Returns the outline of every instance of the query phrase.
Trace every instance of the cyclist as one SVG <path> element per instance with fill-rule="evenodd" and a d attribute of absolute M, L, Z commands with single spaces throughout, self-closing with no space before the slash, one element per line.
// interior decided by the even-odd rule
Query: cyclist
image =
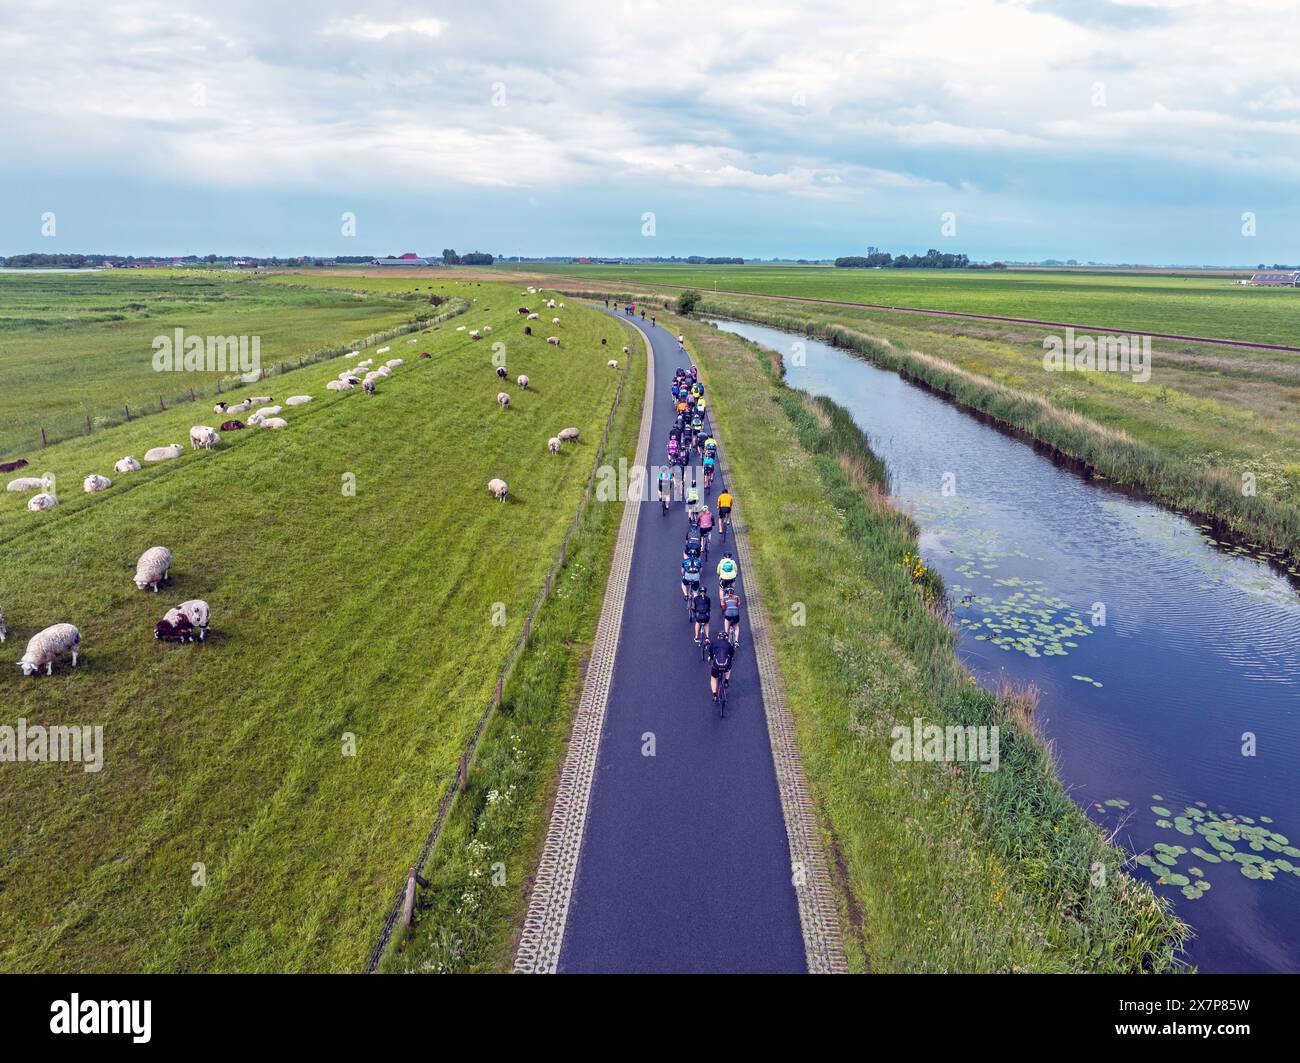
<path fill-rule="evenodd" d="M 694 627 L 694 640 L 698 643 L 702 636 L 707 641 L 709 637 L 709 626 L 711 607 L 711 599 L 707 591 L 707 587 L 700 583 L 691 599 L 692 609 L 692 619 Z"/>
<path fill-rule="evenodd" d="M 697 380 L 698 376 L 698 370 L 695 364 L 691 363 L 689 370 L 689 374 L 693 382 Z"/>
<path fill-rule="evenodd" d="M 692 557 L 698 559 L 702 556 L 702 533 L 697 525 L 692 524 L 688 528 L 688 532 L 683 547 L 683 559 Z"/>
<path fill-rule="evenodd" d="M 695 413 L 691 420 L 691 425 L 694 435 L 700 435 L 703 431 L 703 418 L 699 413 Z"/>
<path fill-rule="evenodd" d="M 719 581 L 720 601 L 727 590 L 733 588 L 738 575 L 738 566 L 729 551 L 724 551 L 723 556 L 717 567 L 717 574 Z"/>
<path fill-rule="evenodd" d="M 677 439 L 679 442 L 682 434 L 682 426 L 678 424 L 674 423 L 669 432 L 669 439 Z"/>
<path fill-rule="evenodd" d="M 702 464 L 704 471 L 705 486 L 706 490 L 711 490 L 715 472 L 716 459 L 712 456 L 706 453 L 703 459 Z"/>
<path fill-rule="evenodd" d="M 718 445 L 716 438 L 711 434 L 706 434 L 704 445 L 706 455 L 714 457 L 716 460 Z"/>
<path fill-rule="evenodd" d="M 670 464 L 678 462 L 679 444 L 676 438 L 670 437 L 667 446 L 667 453 Z"/>
<path fill-rule="evenodd" d="M 729 682 L 734 659 L 735 649 L 729 638 L 720 634 L 710 639 L 709 643 L 710 683 L 714 702 L 718 700 L 718 685 L 720 677 Z"/>
<path fill-rule="evenodd" d="M 708 507 L 707 503 L 703 503 L 697 516 L 696 523 L 707 554 L 707 547 L 711 537 L 711 533 L 713 526 L 714 518 Z"/>
<path fill-rule="evenodd" d="M 671 465 L 660 469 L 658 480 L 659 499 L 664 503 L 665 510 L 669 502 L 674 479 Z"/>
<path fill-rule="evenodd" d="M 683 417 L 689 416 L 690 409 L 690 405 L 684 398 L 679 400 L 675 408 L 678 415 L 685 416 Z"/>
<path fill-rule="evenodd" d="M 682 578 L 682 588 L 683 598 L 688 601 L 695 589 L 701 585 L 701 573 L 702 563 L 698 557 L 687 557 L 681 562 Z"/>
<path fill-rule="evenodd" d="M 685 499 L 688 522 L 694 526 L 700 506 L 700 497 L 698 485 L 693 482 L 686 488 Z"/>
<path fill-rule="evenodd" d="M 719 522 L 723 529 L 721 533 L 725 536 L 725 528 L 730 519 L 731 510 L 734 504 L 734 498 L 724 485 L 722 491 L 717 500 Z"/>
<path fill-rule="evenodd" d="M 733 587 L 724 592 L 722 596 L 722 607 L 724 623 L 724 635 L 730 638 L 734 645 L 739 645 L 740 619 L 740 596 Z"/>
<path fill-rule="evenodd" d="M 702 417 L 706 412 L 707 405 L 705 397 L 701 394 L 696 401 L 696 410 Z"/>

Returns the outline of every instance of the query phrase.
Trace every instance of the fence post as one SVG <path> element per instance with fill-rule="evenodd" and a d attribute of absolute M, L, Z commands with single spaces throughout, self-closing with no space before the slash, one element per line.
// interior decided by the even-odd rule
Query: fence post
<path fill-rule="evenodd" d="M 457 785 L 458 789 L 462 792 L 467 789 L 468 781 L 468 754 L 462 754 L 459 760 Z"/>
<path fill-rule="evenodd" d="M 47 445 L 45 429 L 42 426 L 40 429 L 41 445 L 43 448 Z"/>
<path fill-rule="evenodd" d="M 85 432 L 87 435 L 91 434 L 91 419 L 89 415 L 86 415 L 85 422 Z"/>
<path fill-rule="evenodd" d="M 165 402 L 162 395 L 159 396 L 160 411 L 165 411 L 166 407 Z"/>
<path fill-rule="evenodd" d="M 402 915 L 402 921 L 405 926 L 410 927 L 412 922 L 416 893 L 416 883 L 417 871 L 415 867 L 411 867 L 408 872 L 408 877 Z"/>
<path fill-rule="evenodd" d="M 189 389 L 189 394 L 191 402 L 196 401 L 194 390 L 192 386 Z"/>
<path fill-rule="evenodd" d="M 130 420 L 129 405 L 124 405 L 124 409 L 125 419 L 129 421 Z"/>

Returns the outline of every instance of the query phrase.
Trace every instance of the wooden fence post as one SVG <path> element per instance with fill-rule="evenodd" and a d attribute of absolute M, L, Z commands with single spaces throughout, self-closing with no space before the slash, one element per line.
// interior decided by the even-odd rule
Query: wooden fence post
<path fill-rule="evenodd" d="M 85 419 L 85 434 L 91 434 L 91 419 L 88 414 Z"/>
<path fill-rule="evenodd" d="M 129 405 L 124 405 L 125 420 L 130 420 Z"/>
<path fill-rule="evenodd" d="M 162 395 L 159 396 L 160 411 L 165 411 L 166 407 L 165 402 Z"/>
<path fill-rule="evenodd" d="M 41 445 L 43 448 L 47 445 L 45 428 L 41 427 L 40 429 Z"/>

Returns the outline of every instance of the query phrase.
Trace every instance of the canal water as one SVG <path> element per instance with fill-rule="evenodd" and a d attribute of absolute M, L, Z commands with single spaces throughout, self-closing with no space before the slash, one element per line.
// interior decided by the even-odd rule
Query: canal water
<path fill-rule="evenodd" d="M 889 469 L 891 494 L 920 524 L 922 556 L 943 576 L 960 630 L 958 653 L 979 682 L 994 688 L 1002 679 L 1036 685 L 1041 691 L 1037 716 L 1068 790 L 1077 802 L 1136 855 L 1135 874 L 1146 879 L 1196 931 L 1185 957 L 1204 971 L 1300 971 L 1300 599 L 1291 572 L 1272 559 L 1215 540 L 1207 526 L 1087 480 L 1027 444 L 857 356 L 798 334 L 748 323 L 717 321 L 718 327 L 783 353 L 790 385 L 832 399 L 850 412 Z M 804 359 L 790 358 L 794 343 L 803 344 Z"/>

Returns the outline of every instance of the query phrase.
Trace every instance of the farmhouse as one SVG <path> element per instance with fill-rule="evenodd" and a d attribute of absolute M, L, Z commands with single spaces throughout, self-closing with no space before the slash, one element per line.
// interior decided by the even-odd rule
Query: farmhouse
<path fill-rule="evenodd" d="M 373 264 L 379 266 L 424 266 L 429 265 L 429 261 L 409 251 L 397 258 L 378 258 L 373 260 Z"/>
<path fill-rule="evenodd" d="M 1288 271 L 1286 272 L 1259 272 L 1254 274 L 1251 279 L 1250 284 L 1254 286 L 1281 286 L 1300 287 L 1300 271 Z"/>

